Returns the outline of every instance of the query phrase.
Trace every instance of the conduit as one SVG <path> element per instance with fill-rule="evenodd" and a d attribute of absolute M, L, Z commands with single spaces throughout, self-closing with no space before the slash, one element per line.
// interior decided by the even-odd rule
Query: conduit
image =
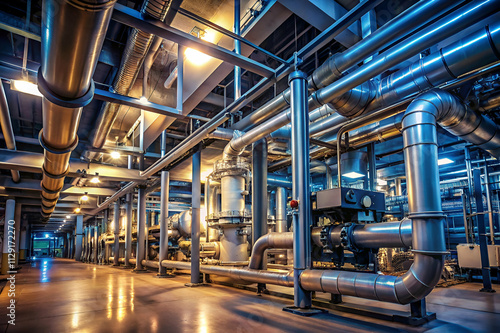
<path fill-rule="evenodd" d="M 38 73 L 38 83 L 40 92 L 44 95 L 42 102 L 43 118 L 43 128 L 39 136 L 41 144 L 45 150 L 45 157 L 43 165 L 42 194 L 42 215 L 45 220 L 49 218 L 54 210 L 67 173 L 69 169 L 69 159 L 72 151 L 78 144 L 77 131 L 83 106 L 87 105 L 92 100 L 94 91 L 92 78 L 105 36 L 115 0 L 103 0 L 91 2 L 80 0 L 70 0 L 60 1 L 48 0 L 43 2 L 42 17 L 42 56 L 41 67 Z"/>

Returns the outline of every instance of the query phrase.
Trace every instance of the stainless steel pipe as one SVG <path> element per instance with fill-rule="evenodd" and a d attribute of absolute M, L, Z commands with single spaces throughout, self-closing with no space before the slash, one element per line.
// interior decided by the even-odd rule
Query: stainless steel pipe
<path fill-rule="evenodd" d="M 268 204 L 267 199 L 267 141 L 264 139 L 254 143 L 252 147 L 252 244 L 255 245 L 256 241 L 268 232 L 267 219 L 268 219 L 267 208 Z"/>
<path fill-rule="evenodd" d="M 269 233 L 257 239 L 253 246 L 250 260 L 248 268 L 257 270 L 262 269 L 264 260 L 264 254 L 267 249 L 293 249 L 293 232 L 285 232 L 279 233 L 275 232 L 273 233 Z"/>

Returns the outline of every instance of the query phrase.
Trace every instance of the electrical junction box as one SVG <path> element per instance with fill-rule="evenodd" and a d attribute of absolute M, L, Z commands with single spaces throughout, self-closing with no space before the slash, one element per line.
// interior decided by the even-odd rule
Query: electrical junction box
<path fill-rule="evenodd" d="M 457 244 L 458 264 L 462 268 L 482 269 L 481 261 L 480 250 L 480 246 L 476 244 Z M 488 251 L 489 267 L 500 267 L 500 245 L 488 245 Z"/>
<path fill-rule="evenodd" d="M 385 212 L 385 197 L 384 193 L 351 188 L 344 187 L 340 188 L 334 188 L 316 192 L 316 205 L 315 209 L 320 210 L 347 209 L 375 211 L 378 212 Z"/>

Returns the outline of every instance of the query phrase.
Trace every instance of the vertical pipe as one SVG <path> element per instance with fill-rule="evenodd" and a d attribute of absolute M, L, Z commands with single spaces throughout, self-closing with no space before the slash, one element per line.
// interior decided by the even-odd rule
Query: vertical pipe
<path fill-rule="evenodd" d="M 120 219 L 119 221 L 120 215 L 120 205 L 119 200 L 114 202 L 114 213 L 113 217 L 114 225 L 114 261 L 113 266 L 119 266 L 119 247 Z"/>
<path fill-rule="evenodd" d="M 201 152 L 199 149 L 192 157 L 192 216 L 191 239 L 191 284 L 195 285 L 200 283 L 200 264 L 199 260 L 200 256 L 200 214 L 201 192 Z"/>
<path fill-rule="evenodd" d="M 124 266 L 129 268 L 130 264 L 129 261 L 131 257 L 132 245 L 132 215 L 134 194 L 130 193 L 126 195 L 126 210 L 125 233 L 125 243 Z M 133 156 L 128 155 L 128 169 L 133 169 Z"/>
<path fill-rule="evenodd" d="M 8 104 L 3 85 L 0 81 L 0 124 L 4 138 L 5 143 L 7 148 L 11 150 L 16 150 L 16 145 L 14 132 L 13 130 L 9 107 Z M 20 180 L 20 175 L 18 170 L 11 170 L 12 180 L 17 184 Z"/>
<path fill-rule="evenodd" d="M 262 139 L 252 144 L 252 246 L 261 237 L 268 233 L 267 226 L 267 143 L 266 139 Z"/>
<path fill-rule="evenodd" d="M 136 257 L 136 266 L 135 271 L 142 271 L 146 270 L 143 267 L 142 262 L 145 258 L 145 237 L 146 215 L 146 190 L 145 186 L 139 186 L 138 195 L 137 223 L 137 234 Z"/>
<path fill-rule="evenodd" d="M 468 182 L 468 186 L 467 188 L 468 192 L 466 198 L 468 199 L 467 203 L 470 210 L 472 213 L 472 206 L 471 202 L 473 195 L 473 191 L 472 187 L 473 181 L 471 161 L 470 151 L 469 147 L 465 147 L 464 150 L 465 159 L 467 174 Z M 472 243 L 475 241 L 474 224 L 474 219 L 470 218 L 468 223 L 469 231 L 470 238 Z"/>
<path fill-rule="evenodd" d="M 462 192 L 461 199 L 462 197 L 462 207 L 463 213 L 464 229 L 465 233 L 466 243 L 469 244 L 469 231 L 467 215 L 467 208 L 466 201 L 467 201 L 465 192 Z"/>
<path fill-rule="evenodd" d="M 367 151 L 368 155 L 368 163 L 369 171 L 368 169 L 369 183 L 369 190 L 374 191 L 376 191 L 376 176 L 377 178 L 376 165 L 375 147 L 374 143 L 370 143 L 367 148 L 369 150 Z"/>
<path fill-rule="evenodd" d="M 287 214 L 286 210 L 287 202 L 286 188 L 282 187 L 277 187 L 276 190 L 276 232 L 287 232 Z"/>
<path fill-rule="evenodd" d="M 396 178 L 395 181 L 395 194 L 396 196 L 400 196 L 402 195 L 402 191 L 401 178 Z"/>
<path fill-rule="evenodd" d="M 14 237 L 15 245 L 15 259 L 14 263 L 15 267 L 17 267 L 19 262 L 19 247 L 20 243 L 19 241 L 20 237 L 21 221 L 21 209 L 22 205 L 20 203 L 16 203 L 15 210 L 15 214 L 14 218 L 15 222 L 15 239 Z"/>
<path fill-rule="evenodd" d="M 14 225 L 9 221 L 14 221 L 15 217 L 15 209 L 16 203 L 14 199 L 8 199 L 6 202 L 5 215 L 4 222 L 3 245 L 3 249 L 1 271 L 1 275 L 6 275 L 9 270 L 10 272 L 9 265 L 9 238 L 12 242 L 12 228 Z"/>
<path fill-rule="evenodd" d="M 205 221 L 206 223 L 206 235 L 205 242 L 209 242 L 210 240 L 210 231 L 209 224 L 208 222 L 211 217 L 213 213 L 211 202 L 212 190 L 210 182 L 210 176 L 207 176 L 205 180 L 204 191 L 204 205 L 206 213 Z"/>
<path fill-rule="evenodd" d="M 161 185 L 160 218 L 159 224 L 160 226 L 160 232 L 159 255 L 159 275 L 162 276 L 166 275 L 166 268 L 161 265 L 161 262 L 168 259 L 168 213 L 169 191 L 169 171 L 161 171 Z"/>
<path fill-rule="evenodd" d="M 489 262 L 488 253 L 488 247 L 487 242 L 486 231 L 483 212 L 484 212 L 482 192 L 481 188 L 480 169 L 474 169 L 473 172 L 474 189 L 474 193 L 476 205 L 476 210 L 477 226 L 479 237 L 480 252 L 482 269 L 483 283 L 483 288 L 479 291 L 491 292 L 492 287 Z"/>
<path fill-rule="evenodd" d="M 293 215 L 294 245 L 293 251 L 294 263 L 294 303 L 296 307 L 303 308 L 310 308 L 312 301 L 311 292 L 303 289 L 300 284 L 300 276 L 303 271 L 311 267 L 311 234 L 310 228 L 311 214 L 310 187 L 309 142 L 309 117 L 307 99 L 307 77 L 302 71 L 295 71 L 289 75 L 289 84 L 291 88 L 291 114 L 292 136 L 292 175 L 293 183 L 292 194 L 293 200 L 298 201 L 298 206 L 295 210 Z"/>
<path fill-rule="evenodd" d="M 484 160 L 485 164 L 484 168 L 485 186 L 486 195 L 487 203 L 488 215 L 489 219 L 490 237 L 491 244 L 493 245 L 495 244 L 494 237 L 494 229 L 493 214 L 493 210 L 490 192 L 489 177 L 488 166 L 485 158 Z"/>
<path fill-rule="evenodd" d="M 27 249 L 27 224 L 25 219 L 24 222 L 21 227 L 20 238 L 19 243 L 20 241 L 19 260 L 23 262 L 26 261 Z"/>
<path fill-rule="evenodd" d="M 98 264 L 99 243 L 99 225 L 97 221 L 97 219 L 94 226 L 94 251 L 93 262 L 94 264 Z M 68 237 L 69 239 L 69 234 Z"/>
<path fill-rule="evenodd" d="M 76 220 L 76 228 L 75 232 L 76 236 L 75 243 L 75 260 L 77 261 L 81 261 L 82 252 L 83 234 L 83 215 L 77 215 Z"/>
<path fill-rule="evenodd" d="M 184 56 L 185 47 L 179 44 L 178 43 L 178 48 L 177 69 L 177 110 L 181 112 L 182 114 L 183 106 L 183 76 L 184 70 L 183 66 Z"/>
<path fill-rule="evenodd" d="M 241 68 L 235 65 L 234 70 L 234 100 L 237 100 L 241 95 Z M 240 0 L 235 0 L 234 3 L 235 8 L 234 11 L 234 33 L 239 36 L 241 32 L 240 29 Z M 234 39 L 234 50 L 236 54 L 241 54 L 241 46 L 240 41 Z"/>

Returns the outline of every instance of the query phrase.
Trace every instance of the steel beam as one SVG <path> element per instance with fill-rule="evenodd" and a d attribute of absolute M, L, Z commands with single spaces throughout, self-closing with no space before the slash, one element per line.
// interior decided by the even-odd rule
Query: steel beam
<path fill-rule="evenodd" d="M 136 28 L 142 31 L 171 41 L 181 45 L 195 49 L 201 52 L 240 67 L 244 68 L 249 71 L 265 77 L 270 77 L 274 75 L 274 70 L 264 65 L 216 45 L 174 28 L 160 21 L 143 18 L 139 11 L 134 10 L 123 5 L 116 3 L 114 9 L 112 19 L 123 24 Z"/>

